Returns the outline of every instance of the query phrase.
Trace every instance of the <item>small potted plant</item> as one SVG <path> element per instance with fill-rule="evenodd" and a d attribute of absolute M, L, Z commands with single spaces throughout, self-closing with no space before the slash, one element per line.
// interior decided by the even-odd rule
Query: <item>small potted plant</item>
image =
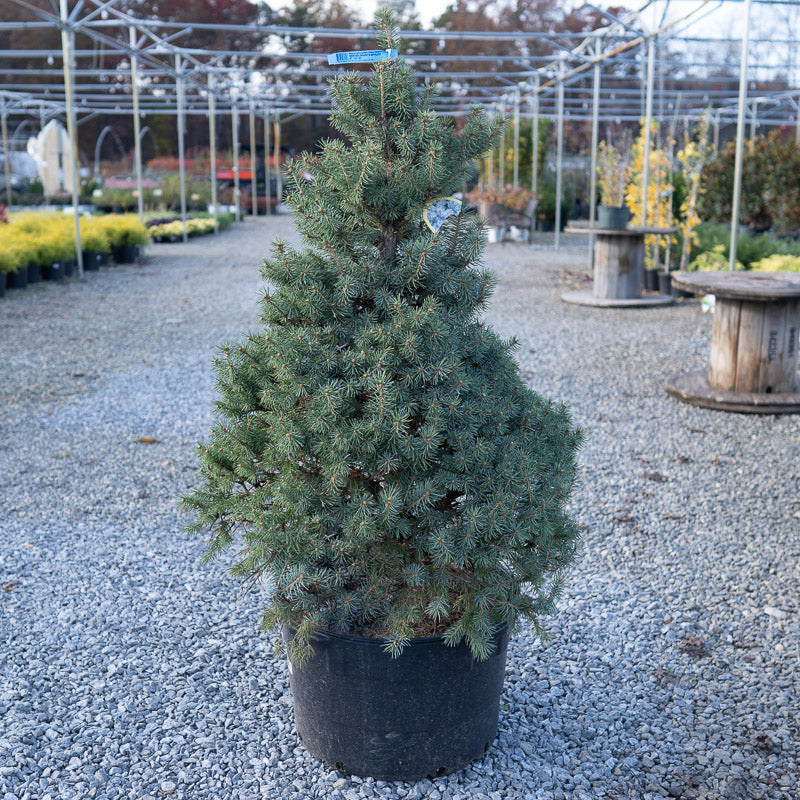
<path fill-rule="evenodd" d="M 25 288 L 27 284 L 27 256 L 16 240 L 16 236 L 11 225 L 5 224 L 0 229 L 0 297 L 4 296 L 6 287 L 13 288 Z"/>
<path fill-rule="evenodd" d="M 107 259 L 111 249 L 108 236 L 103 223 L 96 218 L 81 217 L 79 222 L 83 263 L 84 269 L 88 271 L 96 271 L 101 266 L 107 263 Z"/>
<path fill-rule="evenodd" d="M 597 223 L 600 228 L 613 230 L 626 229 L 631 215 L 625 204 L 625 190 L 630 178 L 631 168 L 629 148 L 618 149 L 604 141 L 599 144 L 597 162 L 598 186 L 600 194 L 600 204 L 597 210 Z"/>
<path fill-rule="evenodd" d="M 576 477 L 576 451 L 582 439 L 564 407 L 542 398 L 521 381 L 511 342 L 500 339 L 480 318 L 495 278 L 477 267 L 484 240 L 484 222 L 451 196 L 462 189 L 475 160 L 495 144 L 502 128 L 474 108 L 461 130 L 431 109 L 432 89 L 418 86 L 408 63 L 392 57 L 377 63 L 367 83 L 363 72 L 332 81 L 332 125 L 348 140 L 332 139 L 288 166 L 290 198 L 306 248 L 298 251 L 279 241 L 264 266 L 263 328 L 238 344 L 225 346 L 216 362 L 220 398 L 210 439 L 200 447 L 202 485 L 182 501 L 198 516 L 189 530 L 210 535 L 206 559 L 217 557 L 242 536 L 233 575 L 267 588 L 263 628 L 280 627 L 286 645 L 298 736 L 311 753 L 342 771 L 396 781 L 446 774 L 483 755 L 496 734 L 508 636 L 519 621 L 528 620 L 537 634 L 578 551 L 579 529 L 564 510 Z M 389 11 L 378 12 L 382 49 L 398 48 Z"/>
<path fill-rule="evenodd" d="M 113 259 L 118 264 L 128 264 L 133 263 L 138 259 L 140 247 L 146 244 L 148 240 L 148 231 L 135 214 L 117 215 L 115 214 L 100 218 L 109 240 Z"/>

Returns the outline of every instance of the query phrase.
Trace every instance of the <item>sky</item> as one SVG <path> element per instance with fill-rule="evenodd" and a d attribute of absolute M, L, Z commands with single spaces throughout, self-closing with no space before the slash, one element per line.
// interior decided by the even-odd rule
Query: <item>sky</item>
<path fill-rule="evenodd" d="M 723 2 L 712 2 L 695 16 L 688 33 L 699 36 L 722 37 L 741 37 L 744 29 L 744 3 L 727 0 Z M 800 32 L 800 0 L 796 6 L 767 6 L 763 4 L 753 4 L 752 19 L 753 35 L 767 35 L 771 32 L 785 39 L 789 29 L 793 29 L 796 38 Z M 701 0 L 653 0 L 643 13 L 643 21 L 652 29 L 658 27 L 667 5 L 667 21 L 681 17 L 700 6 Z M 422 23 L 427 27 L 442 14 L 452 0 L 417 0 L 417 11 Z M 370 20 L 376 8 L 376 0 L 345 0 L 346 4 L 359 8 L 366 21 Z M 605 8 L 614 5 L 626 5 L 631 8 L 642 8 L 646 1 L 629 2 L 618 0 L 614 2 L 601 2 L 596 5 Z M 579 7 L 583 2 L 566 2 L 566 6 Z"/>

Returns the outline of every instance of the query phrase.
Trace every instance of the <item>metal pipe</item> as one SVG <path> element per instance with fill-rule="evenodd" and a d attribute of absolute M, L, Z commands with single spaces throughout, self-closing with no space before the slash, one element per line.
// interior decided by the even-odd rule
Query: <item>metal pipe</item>
<path fill-rule="evenodd" d="M 537 72 L 534 81 L 534 87 L 532 99 L 532 173 L 531 189 L 532 193 L 536 198 L 538 192 L 538 177 L 539 155 L 539 91 L 540 77 Z"/>
<path fill-rule="evenodd" d="M 7 114 L 5 103 L 2 110 L 2 115 L 0 119 L 2 127 L 2 140 L 4 163 L 4 171 L 6 186 L 7 205 L 11 207 L 12 201 L 11 179 L 10 170 L 10 158 L 8 133 Z"/>
<path fill-rule="evenodd" d="M 795 132 L 795 141 L 798 146 L 800 146 L 800 96 L 798 96 L 797 103 L 796 123 Z"/>
<path fill-rule="evenodd" d="M 264 119 L 264 155 L 265 177 L 266 213 L 268 216 L 271 212 L 271 188 L 270 149 L 270 112 L 267 108 Z"/>
<path fill-rule="evenodd" d="M 737 127 L 735 150 L 734 177 L 730 238 L 729 270 L 734 272 L 736 260 L 740 206 L 744 140 L 747 87 L 748 57 L 750 33 L 751 9 L 752 0 L 745 0 L 745 30 L 741 47 L 739 93 L 738 104 Z"/>
<path fill-rule="evenodd" d="M 219 233 L 218 200 L 217 174 L 216 163 L 217 159 L 216 152 L 216 100 L 213 75 L 209 74 L 208 79 L 208 107 L 209 129 L 209 150 L 212 212 L 214 223 L 215 235 Z"/>
<path fill-rule="evenodd" d="M 241 220 L 240 197 L 239 156 L 239 113 L 237 104 L 234 96 L 231 111 L 232 145 L 232 165 L 234 181 L 234 190 L 233 194 L 235 219 L 237 223 Z"/>
<path fill-rule="evenodd" d="M 258 213 L 257 194 L 256 165 L 255 140 L 255 115 L 252 100 L 249 109 L 249 124 L 250 146 L 251 188 L 251 212 L 253 217 L 257 217 Z"/>
<path fill-rule="evenodd" d="M 655 38 L 650 38 L 648 42 L 648 57 L 645 118 L 644 129 L 642 133 L 643 139 L 642 197 L 641 206 L 641 226 L 646 227 L 648 220 L 648 195 L 650 171 L 651 130 L 653 101 Z"/>
<path fill-rule="evenodd" d="M 494 153 L 495 149 L 494 147 L 489 150 L 486 158 L 487 160 L 487 185 L 490 191 L 494 188 Z"/>
<path fill-rule="evenodd" d="M 596 61 L 593 72 L 593 101 L 592 108 L 591 141 L 590 183 L 589 200 L 589 218 L 590 226 L 593 226 L 596 220 L 597 190 L 597 154 L 599 143 L 599 103 L 601 72 L 601 61 Z M 593 270 L 594 264 L 594 254 L 595 236 L 593 232 L 589 237 L 590 266 Z M 595 46 L 598 54 L 602 46 L 602 39 L 597 39 Z"/>
<path fill-rule="evenodd" d="M 184 99 L 183 73 L 181 55 L 175 54 L 176 81 L 177 107 L 177 127 L 179 162 L 180 203 L 181 207 L 181 216 L 184 242 L 188 241 L 186 194 L 184 138 L 185 138 Z"/>
<path fill-rule="evenodd" d="M 505 174 L 506 132 L 507 134 L 505 110 L 504 108 L 503 113 L 503 134 L 499 144 L 498 163 L 498 181 L 501 191 L 505 185 Z"/>
<path fill-rule="evenodd" d="M 720 114 L 719 110 L 714 114 L 713 121 L 714 128 L 713 139 L 713 149 L 715 154 L 718 153 L 719 147 L 720 118 Z"/>
<path fill-rule="evenodd" d="M 757 98 L 752 101 L 752 112 L 750 132 L 750 141 L 754 142 L 756 138 L 758 124 L 757 120 L 759 101 Z"/>
<path fill-rule="evenodd" d="M 513 189 L 519 188 L 519 156 L 520 134 L 520 92 L 516 89 L 514 99 L 513 138 L 514 155 L 513 160 Z"/>
<path fill-rule="evenodd" d="M 557 149 L 556 172 L 555 207 L 555 231 L 554 246 L 556 250 L 560 250 L 561 206 L 562 194 L 563 148 L 564 104 L 564 83 L 562 79 L 564 72 L 564 54 L 562 52 L 559 56 L 559 77 L 557 83 Z"/>
<path fill-rule="evenodd" d="M 72 195 L 76 253 L 77 272 L 78 278 L 83 278 L 84 270 L 80 230 L 79 197 L 79 182 L 77 128 L 73 101 L 72 72 L 73 66 L 72 51 L 74 47 L 74 34 L 70 25 L 68 28 L 68 15 L 67 0 L 60 0 L 61 37 L 62 41 L 62 56 L 64 71 L 64 80 L 67 126 L 70 143 L 72 167 Z"/>
<path fill-rule="evenodd" d="M 800 96 L 798 96 L 797 103 L 796 123 L 795 132 L 795 141 L 798 146 L 800 146 Z"/>
<path fill-rule="evenodd" d="M 138 211 L 140 222 L 144 223 L 143 177 L 142 170 L 142 158 L 138 85 L 138 59 L 136 53 L 136 32 L 133 25 L 129 29 L 129 39 L 131 51 L 131 82 L 133 109 L 134 147 L 134 157 Z"/>
<path fill-rule="evenodd" d="M 278 209 L 278 205 L 282 202 L 282 195 L 283 191 L 280 152 L 281 131 L 280 118 L 280 114 L 276 112 L 276 118 L 274 124 L 274 148 L 276 168 L 276 214 Z"/>

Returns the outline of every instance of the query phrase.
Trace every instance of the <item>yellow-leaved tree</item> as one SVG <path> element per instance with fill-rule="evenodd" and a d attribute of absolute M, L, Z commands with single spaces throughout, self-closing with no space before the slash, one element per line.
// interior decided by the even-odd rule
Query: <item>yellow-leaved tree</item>
<path fill-rule="evenodd" d="M 687 132 L 683 149 L 678 153 L 677 158 L 681 166 L 686 187 L 686 195 L 680 209 L 682 220 L 680 225 L 683 236 L 680 270 L 687 270 L 689 263 L 691 245 L 696 238 L 695 229 L 700 220 L 697 209 L 700 192 L 702 171 L 713 155 L 714 150 L 710 135 L 710 111 L 706 111 L 699 121 L 694 139 L 689 141 Z"/>
<path fill-rule="evenodd" d="M 665 151 L 654 146 L 657 125 L 654 120 L 651 129 L 651 145 L 649 153 L 649 175 L 647 195 L 647 226 L 652 227 L 672 227 L 675 221 L 671 203 L 672 186 L 670 180 L 670 164 L 668 155 Z M 625 201 L 631 213 L 631 222 L 633 226 L 641 226 L 643 222 L 642 215 L 642 179 L 644 163 L 645 124 L 642 120 L 640 136 L 634 141 L 632 148 L 632 164 L 631 175 L 625 191 Z M 655 244 L 664 249 L 669 245 L 668 236 L 646 236 L 646 252 L 650 252 Z M 648 265 L 654 266 L 652 256 L 646 255 L 646 261 Z"/>

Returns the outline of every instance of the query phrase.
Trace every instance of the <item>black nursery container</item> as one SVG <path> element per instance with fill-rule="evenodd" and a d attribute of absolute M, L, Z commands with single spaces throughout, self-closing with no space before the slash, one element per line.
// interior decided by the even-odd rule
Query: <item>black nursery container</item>
<path fill-rule="evenodd" d="M 62 280 L 65 276 L 64 266 L 63 262 L 53 262 L 51 265 L 42 265 L 42 279 L 48 281 L 53 281 Z"/>
<path fill-rule="evenodd" d="M 28 285 L 33 284 L 40 282 L 42 280 L 41 269 L 40 264 L 31 262 L 27 266 L 27 270 L 28 274 L 27 281 Z"/>
<path fill-rule="evenodd" d="M 117 245 L 112 248 L 112 251 L 114 259 L 118 264 L 129 264 L 137 261 L 139 249 L 138 245 Z"/>
<path fill-rule="evenodd" d="M 413 639 L 397 659 L 384 652 L 382 640 L 326 633 L 313 636 L 314 656 L 301 667 L 290 665 L 290 683 L 293 696 L 297 734 L 309 752 L 341 772 L 384 780 L 414 780 L 450 774 L 485 754 L 496 736 L 509 632 L 507 624 L 496 632 L 494 654 L 484 662 L 475 661 L 467 645 L 447 646 L 441 637 Z"/>
<path fill-rule="evenodd" d="M 6 288 L 7 276 L 5 272 L 0 272 L 0 298 L 4 297 Z"/>
<path fill-rule="evenodd" d="M 28 271 L 27 266 L 17 271 L 8 273 L 7 278 L 7 287 L 17 289 L 26 289 L 28 282 Z"/>
<path fill-rule="evenodd" d="M 102 254 L 95 251 L 83 251 L 82 254 L 84 271 L 97 271 L 101 265 L 102 261 Z"/>

